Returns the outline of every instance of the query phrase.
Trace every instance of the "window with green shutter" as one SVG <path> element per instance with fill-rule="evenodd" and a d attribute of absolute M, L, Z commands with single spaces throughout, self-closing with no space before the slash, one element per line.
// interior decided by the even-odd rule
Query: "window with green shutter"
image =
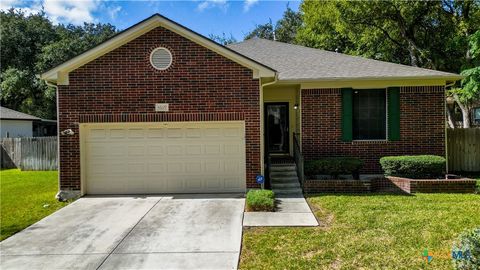
<path fill-rule="evenodd" d="M 398 87 L 393 87 L 386 89 L 362 89 L 342 88 L 342 141 L 363 140 L 389 140 L 394 141 L 400 139 L 400 92 Z"/>
<path fill-rule="evenodd" d="M 386 89 L 355 89 L 353 92 L 352 104 L 353 112 L 352 122 L 353 140 L 386 140 L 387 125 L 386 121 L 387 117 L 386 109 Z"/>

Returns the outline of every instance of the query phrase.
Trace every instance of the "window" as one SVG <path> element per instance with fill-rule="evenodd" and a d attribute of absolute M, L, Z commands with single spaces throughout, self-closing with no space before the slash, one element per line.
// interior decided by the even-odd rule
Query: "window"
<path fill-rule="evenodd" d="M 480 107 L 476 108 L 474 110 L 474 120 L 475 124 L 480 124 Z"/>
<path fill-rule="evenodd" d="M 352 100 L 352 134 L 354 140 L 384 140 L 387 138 L 386 129 L 387 124 L 386 109 L 386 89 L 379 89 L 365 90 L 354 90 Z"/>

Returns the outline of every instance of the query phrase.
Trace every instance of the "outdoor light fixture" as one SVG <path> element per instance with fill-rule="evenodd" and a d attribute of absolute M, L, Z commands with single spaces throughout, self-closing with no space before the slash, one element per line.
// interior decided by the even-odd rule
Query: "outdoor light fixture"
<path fill-rule="evenodd" d="M 299 106 L 298 104 L 294 104 L 294 108 L 293 106 L 294 110 L 296 110 L 300 107 Z"/>
<path fill-rule="evenodd" d="M 67 129 L 63 131 L 59 134 L 64 135 L 68 135 L 70 136 L 75 134 L 73 130 L 71 129 Z"/>

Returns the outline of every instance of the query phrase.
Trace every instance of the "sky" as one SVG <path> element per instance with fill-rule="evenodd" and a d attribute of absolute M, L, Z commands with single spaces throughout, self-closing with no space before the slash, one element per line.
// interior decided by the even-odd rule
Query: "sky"
<path fill-rule="evenodd" d="M 0 9 L 5 10 L 12 8 L 20 8 L 27 13 L 35 13 L 43 9 L 48 17 L 55 23 L 80 25 L 84 22 L 93 22 L 110 23 L 122 30 L 154 14 L 158 13 L 206 36 L 212 34 L 221 36 L 224 32 L 228 38 L 231 34 L 238 40 L 242 40 L 244 36 L 258 24 L 266 23 L 270 19 L 274 22 L 280 19 L 288 4 L 294 11 L 298 10 L 300 2 L 296 0 L 284 1 L 238 0 L 203 0 L 181 1 L 122 1 L 88 0 L 0 0 Z"/>

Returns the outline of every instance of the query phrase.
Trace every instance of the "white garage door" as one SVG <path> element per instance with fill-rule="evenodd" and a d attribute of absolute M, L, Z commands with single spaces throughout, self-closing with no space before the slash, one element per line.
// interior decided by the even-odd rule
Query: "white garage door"
<path fill-rule="evenodd" d="M 81 128 L 82 144 L 82 178 L 85 184 L 84 189 L 88 194 L 119 194 L 186 193 L 228 192 L 244 192 L 246 187 L 245 143 L 244 128 L 244 122 L 184 122 L 180 123 L 123 123 L 101 124 L 82 124 Z"/>

